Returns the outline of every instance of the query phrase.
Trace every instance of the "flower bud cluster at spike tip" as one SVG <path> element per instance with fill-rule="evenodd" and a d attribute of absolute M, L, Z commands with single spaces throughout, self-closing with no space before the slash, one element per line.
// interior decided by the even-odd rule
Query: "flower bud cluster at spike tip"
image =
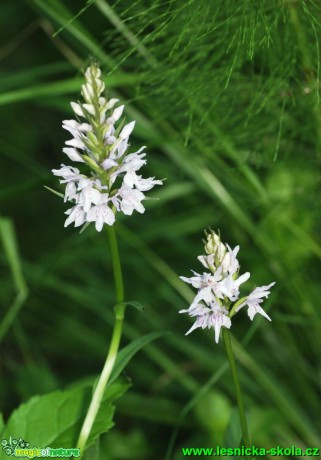
<path fill-rule="evenodd" d="M 145 178 L 137 174 L 138 170 L 147 163 L 144 147 L 133 153 L 128 153 L 129 143 L 129 138 L 135 126 L 135 120 L 125 125 L 120 120 L 124 110 L 124 105 L 116 106 L 118 99 L 113 98 L 108 100 L 104 96 L 105 85 L 101 78 L 101 71 L 97 65 L 91 64 L 85 72 L 85 82 L 81 87 L 82 102 L 70 102 L 77 120 L 63 120 L 63 128 L 71 134 L 72 139 L 66 141 L 63 151 L 71 161 L 83 164 L 78 168 L 62 164 L 60 169 L 51 170 L 54 175 L 60 177 L 60 183 L 65 184 L 64 202 L 70 202 L 74 205 L 66 211 L 67 217 L 65 227 L 72 223 L 77 227 L 94 221 L 97 232 L 101 231 L 104 225 L 113 225 L 118 211 L 130 216 L 135 210 L 142 214 L 145 210 L 142 201 L 146 198 L 143 192 L 150 190 L 156 185 L 162 185 L 162 181 L 153 177 Z"/>
<path fill-rule="evenodd" d="M 248 315 L 252 321 L 257 312 L 271 321 L 271 319 L 260 305 L 263 301 L 264 296 L 266 299 L 270 293 L 269 289 L 275 284 L 274 282 L 269 285 L 255 288 L 248 296 L 240 298 L 240 285 L 250 278 L 250 273 L 247 272 L 239 276 L 240 265 L 236 257 L 239 250 L 239 245 L 232 250 L 228 244 L 223 244 L 219 235 L 212 231 L 210 233 L 206 233 L 205 248 L 206 255 L 199 256 L 198 259 L 209 272 L 203 272 L 203 274 L 199 274 L 193 271 L 194 276 L 188 278 L 181 276 L 182 280 L 197 289 L 197 293 L 192 303 L 188 309 L 182 310 L 178 313 L 188 313 L 191 317 L 195 318 L 195 323 L 187 333 L 188 334 L 197 328 L 214 328 L 215 334 L 215 340 L 218 344 L 221 328 L 224 327 L 230 329 L 232 324 L 231 319 L 242 307 L 248 306 Z"/>
<path fill-rule="evenodd" d="M 200 256 L 200 260 L 203 265 L 208 268 L 214 271 L 220 266 L 227 252 L 227 248 L 221 241 L 220 236 L 211 230 L 210 232 L 205 231 L 206 239 L 207 240 L 203 240 L 204 244 L 204 248 L 207 256 Z"/>

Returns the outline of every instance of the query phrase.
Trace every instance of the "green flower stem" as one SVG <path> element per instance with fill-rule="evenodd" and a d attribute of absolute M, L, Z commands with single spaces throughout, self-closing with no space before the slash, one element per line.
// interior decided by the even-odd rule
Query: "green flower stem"
<path fill-rule="evenodd" d="M 107 226 L 107 230 L 109 241 L 111 251 L 112 261 L 116 291 L 116 294 L 117 304 L 123 303 L 124 299 L 124 290 L 122 273 L 120 260 L 117 241 L 114 226 Z"/>
<path fill-rule="evenodd" d="M 114 226 L 110 227 L 107 227 L 107 231 L 109 239 L 116 290 L 116 294 L 117 304 L 114 308 L 115 316 L 115 322 L 109 349 L 105 363 L 92 397 L 92 399 L 80 432 L 77 444 L 81 454 L 82 455 L 89 437 L 98 412 L 100 407 L 103 396 L 117 357 L 122 334 L 124 315 L 126 306 L 122 303 L 124 299 L 124 293 L 123 280 L 119 255 L 117 241 Z"/>
<path fill-rule="evenodd" d="M 236 392 L 237 403 L 239 410 L 240 421 L 242 433 L 242 442 L 245 447 L 251 447 L 247 425 L 241 388 L 239 378 L 235 361 L 232 348 L 230 336 L 230 331 L 226 328 L 222 328 L 222 333 L 225 346 L 231 370 L 233 380 Z"/>

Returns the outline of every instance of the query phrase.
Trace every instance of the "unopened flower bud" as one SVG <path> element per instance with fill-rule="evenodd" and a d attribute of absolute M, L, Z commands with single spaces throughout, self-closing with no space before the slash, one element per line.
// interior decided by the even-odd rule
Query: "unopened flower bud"
<path fill-rule="evenodd" d="M 207 238 L 204 242 L 205 244 L 204 249 L 205 247 L 205 252 L 210 255 L 213 255 L 214 261 L 215 266 L 219 266 L 222 261 L 227 251 L 226 247 L 221 241 L 219 234 L 218 234 L 211 230 L 210 233 L 206 233 Z"/>

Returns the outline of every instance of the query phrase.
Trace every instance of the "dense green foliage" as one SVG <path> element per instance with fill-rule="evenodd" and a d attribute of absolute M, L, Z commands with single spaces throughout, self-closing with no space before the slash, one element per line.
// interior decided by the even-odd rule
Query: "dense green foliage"
<path fill-rule="evenodd" d="M 137 120 L 131 148 L 148 145 L 149 162 L 144 175 L 167 179 L 163 186 L 151 191 L 145 215 L 121 216 L 116 225 L 125 280 L 126 299 L 133 299 L 146 307 L 144 312 L 128 307 L 122 346 L 153 331 L 169 332 L 141 349 L 130 361 L 122 378 L 132 384 L 128 391 L 116 401 L 115 427 L 100 439 L 100 454 L 92 451 L 90 458 L 117 460 L 181 459 L 181 446 L 238 446 L 239 431 L 234 392 L 223 346 L 215 344 L 213 331 L 196 331 L 186 338 L 184 334 L 192 324 L 186 316 L 178 316 L 178 310 L 187 307 L 194 294 L 177 276 L 189 276 L 190 270 L 202 271 L 196 256 L 203 253 L 202 238 L 204 228 L 220 229 L 223 241 L 233 246 L 240 244 L 242 270 L 252 272 L 245 288 L 277 281 L 266 306 L 273 323 L 257 317 L 253 324 L 239 314 L 233 324 L 233 345 L 238 362 L 253 443 L 267 447 L 278 445 L 317 446 L 321 444 L 320 397 L 321 365 L 320 200 L 321 123 L 320 74 L 321 7 L 317 1 L 265 0 L 219 0 L 117 1 L 1 0 L 0 141 L 0 240 L 0 279 L 1 401 L 5 422 L 13 410 L 32 397 L 91 383 L 101 370 L 112 329 L 115 294 L 107 237 L 90 227 L 80 235 L 76 228 L 63 229 L 65 203 L 42 186 L 59 188 L 50 171 L 67 161 L 61 150 L 67 134 L 61 129 L 61 121 L 73 117 L 69 102 L 78 98 L 84 68 L 93 56 L 101 63 L 109 96 L 117 97 L 126 105 L 128 121 Z"/>

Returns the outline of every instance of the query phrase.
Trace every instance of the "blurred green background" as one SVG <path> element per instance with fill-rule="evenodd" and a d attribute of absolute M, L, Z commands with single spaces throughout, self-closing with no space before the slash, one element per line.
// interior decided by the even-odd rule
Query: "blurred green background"
<path fill-rule="evenodd" d="M 149 159 L 143 175 L 167 179 L 164 186 L 151 191 L 145 215 L 118 216 L 117 228 L 125 280 L 126 298 L 138 300 L 147 308 L 144 314 L 128 309 L 122 345 L 144 334 L 159 330 L 170 332 L 138 353 L 127 367 L 125 376 L 133 386 L 117 403 L 116 427 L 101 439 L 103 459 L 181 459 L 181 446 L 237 446 L 239 432 L 234 391 L 222 344 L 215 345 L 213 331 L 195 331 L 190 337 L 183 336 L 192 324 L 186 315 L 177 315 L 180 309 L 187 308 L 194 294 L 177 276 L 203 270 L 196 257 L 203 253 L 202 237 L 204 228 L 220 229 L 223 241 L 240 248 L 241 270 L 252 272 L 246 288 L 277 281 L 265 306 L 273 320 L 272 324 L 257 316 L 252 324 L 245 313 L 235 316 L 232 331 L 253 443 L 265 447 L 281 446 L 316 447 L 321 444 L 321 395 L 320 174 L 321 148 L 320 66 L 321 8 L 318 2 L 282 0 L 218 0 L 118 1 L 2 0 L 0 7 L 0 120 L 0 202 L 1 227 L 0 270 L 1 408 L 6 420 L 13 409 L 34 395 L 65 388 L 76 381 L 96 376 L 102 368 L 112 327 L 115 296 L 107 237 L 90 227 L 81 236 L 76 228 L 63 229 L 65 204 L 42 186 L 60 188 L 50 169 L 69 162 L 61 150 L 67 135 L 61 128 L 61 120 L 73 118 L 69 102 L 79 98 L 83 70 L 93 56 L 101 63 L 109 96 L 119 98 L 126 106 L 127 120 L 138 120 L 131 141 L 133 150 L 147 144 Z"/>

